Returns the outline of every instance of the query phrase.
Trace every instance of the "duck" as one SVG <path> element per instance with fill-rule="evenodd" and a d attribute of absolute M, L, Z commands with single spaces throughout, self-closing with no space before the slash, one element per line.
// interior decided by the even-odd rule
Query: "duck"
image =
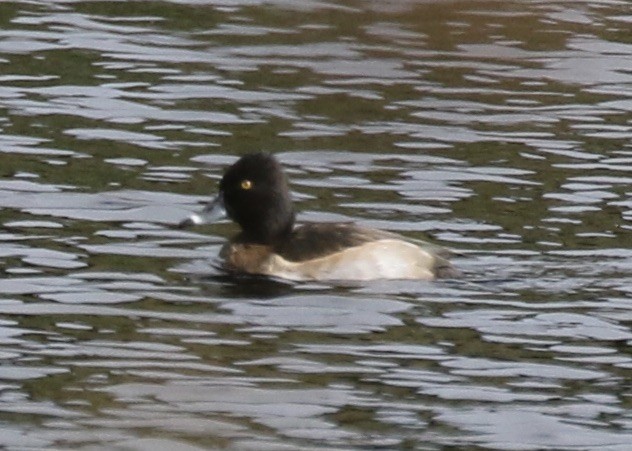
<path fill-rule="evenodd" d="M 242 156 L 226 170 L 220 181 L 217 196 L 200 211 L 192 214 L 179 223 L 180 229 L 215 222 L 227 217 L 239 225 L 240 232 L 222 247 L 219 254 L 222 269 L 228 273 L 242 275 L 264 276 L 295 281 L 364 281 L 380 279 L 408 279 L 429 280 L 456 276 L 457 272 L 448 259 L 449 252 L 444 248 L 424 241 L 414 242 L 392 232 L 360 226 L 350 222 L 313 222 L 296 225 L 296 215 L 286 174 L 277 158 L 270 153 L 258 152 Z"/>

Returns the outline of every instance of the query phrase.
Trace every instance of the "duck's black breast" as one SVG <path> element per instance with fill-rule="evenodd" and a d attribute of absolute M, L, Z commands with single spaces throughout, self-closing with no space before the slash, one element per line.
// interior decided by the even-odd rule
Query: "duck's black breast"
<path fill-rule="evenodd" d="M 349 248 L 359 246 L 374 241 L 385 239 L 402 239 L 397 235 L 379 230 L 360 227 L 350 223 L 307 223 L 294 229 L 287 238 L 278 243 L 274 247 L 274 252 L 289 261 L 300 262 L 331 255 Z"/>

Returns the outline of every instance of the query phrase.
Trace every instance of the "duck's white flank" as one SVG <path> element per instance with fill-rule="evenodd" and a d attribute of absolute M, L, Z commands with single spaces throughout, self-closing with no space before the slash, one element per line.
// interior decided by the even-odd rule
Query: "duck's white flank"
<path fill-rule="evenodd" d="M 414 244 L 402 240 L 392 239 L 383 239 L 347 249 L 328 256 L 300 262 L 289 261 L 276 254 L 270 254 L 258 262 L 257 267 L 243 268 L 248 272 L 299 281 L 314 280 L 362 280 L 385 279 L 416 279 L 431 280 L 435 278 L 433 270 L 436 260 L 433 253 Z M 230 266 L 231 257 L 235 257 L 239 245 L 233 245 L 226 258 Z"/>

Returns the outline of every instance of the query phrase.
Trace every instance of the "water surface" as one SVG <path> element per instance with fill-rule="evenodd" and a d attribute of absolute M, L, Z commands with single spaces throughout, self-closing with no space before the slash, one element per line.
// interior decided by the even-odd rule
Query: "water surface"
<path fill-rule="evenodd" d="M 165 2 L 31 1 L 0 3 L 0 255 L 3 275 L 0 279 L 0 446 L 7 449 L 345 449 L 592 449 L 625 450 L 632 443 L 630 327 L 632 320 L 632 49 L 630 4 L 623 1 L 400 1 L 390 2 L 352 1 L 169 1 Z M 454 248 L 456 265 L 465 273 L 462 280 L 437 282 L 391 281 L 336 285 L 224 278 L 213 267 L 213 256 L 236 229 L 228 222 L 191 231 L 176 230 L 175 223 L 210 197 L 225 167 L 245 152 L 273 151 L 288 169 L 300 220 L 353 221 Z"/>

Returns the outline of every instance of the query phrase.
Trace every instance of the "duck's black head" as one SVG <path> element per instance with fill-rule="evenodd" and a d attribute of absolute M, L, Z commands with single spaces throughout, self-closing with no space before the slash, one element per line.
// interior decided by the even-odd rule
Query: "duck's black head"
<path fill-rule="evenodd" d="M 244 156 L 227 169 L 220 182 L 218 195 L 203 212 L 193 215 L 180 225 L 197 224 L 218 219 L 220 211 L 224 209 L 229 218 L 239 224 L 242 230 L 241 240 L 249 242 L 263 244 L 274 244 L 283 240 L 292 230 L 295 216 L 286 176 L 279 162 L 272 155 L 265 153 L 257 153 Z"/>
<path fill-rule="evenodd" d="M 293 228 L 295 216 L 286 176 L 279 162 L 272 155 L 265 153 L 257 153 L 244 156 L 228 169 L 220 182 L 220 191 L 224 197 L 224 203 L 228 216 L 241 226 L 244 240 L 265 244 L 271 244 L 288 235 Z"/>

